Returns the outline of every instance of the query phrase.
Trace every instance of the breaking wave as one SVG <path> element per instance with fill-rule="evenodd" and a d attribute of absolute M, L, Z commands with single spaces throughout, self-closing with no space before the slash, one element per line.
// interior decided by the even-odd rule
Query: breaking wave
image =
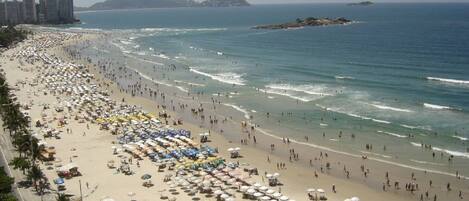
<path fill-rule="evenodd" d="M 237 85 L 241 85 L 241 86 L 245 85 L 245 80 L 241 78 L 243 76 L 232 72 L 215 74 L 211 74 L 197 70 L 191 67 L 190 66 L 190 71 L 204 76 L 209 77 L 214 80 L 229 84 Z"/>

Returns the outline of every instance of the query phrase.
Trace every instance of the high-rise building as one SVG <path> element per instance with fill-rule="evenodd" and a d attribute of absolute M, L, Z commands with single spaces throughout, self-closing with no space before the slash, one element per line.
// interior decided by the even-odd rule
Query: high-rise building
<path fill-rule="evenodd" d="M 25 16 L 25 22 L 28 23 L 33 23 L 31 24 L 37 23 L 36 5 L 35 0 L 23 0 Z"/>
<path fill-rule="evenodd" d="M 59 17 L 61 22 L 65 23 L 69 23 L 74 21 L 73 6 L 73 0 L 58 0 L 59 4 Z"/>
<path fill-rule="evenodd" d="M 7 24 L 7 17 L 6 6 L 4 2 L 2 1 L 4 0 L 0 0 L 0 25 L 2 25 L 2 26 Z"/>
<path fill-rule="evenodd" d="M 73 10 L 73 0 L 39 0 L 39 5 L 36 4 L 36 0 L 24 0 L 20 1 L 16 0 L 0 0 L 0 25 L 10 25 L 23 24 L 48 23 L 52 24 L 63 23 L 71 23 L 75 22 Z"/>
<path fill-rule="evenodd" d="M 18 24 L 22 23 L 23 17 L 22 7 L 22 3 L 21 3 L 16 0 L 12 1 L 7 1 L 5 2 L 6 10 L 6 20 L 7 24 Z"/>
<path fill-rule="evenodd" d="M 46 0 L 45 3 L 46 10 L 45 15 L 46 21 L 49 23 L 59 23 L 59 15 L 58 10 L 59 12 L 58 5 L 58 0 Z"/>

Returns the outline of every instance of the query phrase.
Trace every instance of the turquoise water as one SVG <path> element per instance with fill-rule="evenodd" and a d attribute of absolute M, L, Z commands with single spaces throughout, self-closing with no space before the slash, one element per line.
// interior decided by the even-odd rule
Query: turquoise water
<path fill-rule="evenodd" d="M 89 12 L 76 14 L 84 23 L 68 29 L 85 29 L 111 33 L 107 46 L 96 44 L 95 50 L 111 47 L 130 58 L 125 64 L 155 79 L 174 87 L 176 91 L 222 95 L 224 103 L 228 103 L 254 122 L 284 135 L 322 137 L 322 133 L 326 133 L 330 139 L 325 145 L 356 152 L 363 151 L 363 143 L 372 143 L 377 147 L 384 145 L 388 146 L 388 151 L 376 151 L 384 158 L 399 156 L 401 162 L 439 168 L 444 161 L 432 161 L 430 153 L 422 152 L 418 143 L 432 144 L 437 151 L 455 155 L 458 161 L 454 167 L 444 168 L 449 171 L 468 164 L 469 112 L 469 4 L 379 4 L 367 7 L 349 6 L 338 4 L 307 4 L 303 5 L 268 5 L 239 8 L 184 8 Z M 254 25 L 287 22 L 300 17 L 345 17 L 355 22 L 344 26 L 310 27 L 288 30 L 251 30 Z M 162 62 L 176 64 L 183 67 L 173 71 L 155 72 L 152 68 Z M 356 135 L 360 142 L 336 137 L 341 130 L 345 136 Z M 285 115 L 289 111 L 294 115 Z M 116 62 L 121 57 L 115 56 Z"/>

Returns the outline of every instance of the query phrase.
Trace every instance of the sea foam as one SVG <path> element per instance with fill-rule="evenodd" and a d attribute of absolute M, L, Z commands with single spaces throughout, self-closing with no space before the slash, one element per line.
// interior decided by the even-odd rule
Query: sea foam
<path fill-rule="evenodd" d="M 461 80 L 445 78 L 431 77 L 427 77 L 427 80 L 436 81 L 447 83 L 454 84 L 469 85 L 469 81 L 467 80 Z"/>
<path fill-rule="evenodd" d="M 211 74 L 197 70 L 191 67 L 190 66 L 190 71 L 195 73 L 198 74 L 209 77 L 214 80 L 229 84 L 237 85 L 241 85 L 241 86 L 245 85 L 245 81 L 246 80 L 242 79 L 242 75 L 237 74 L 232 72 L 215 74 Z"/>

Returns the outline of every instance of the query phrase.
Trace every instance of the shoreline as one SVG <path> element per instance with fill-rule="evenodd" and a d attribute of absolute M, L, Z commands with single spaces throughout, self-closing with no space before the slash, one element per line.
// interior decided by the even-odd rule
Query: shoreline
<path fill-rule="evenodd" d="M 358 196 L 364 200 L 370 200 L 379 198 L 381 200 L 417 200 L 416 195 L 409 196 L 402 190 L 398 190 L 385 193 L 380 191 L 379 179 L 371 179 L 367 180 L 360 176 L 357 177 L 356 172 L 359 172 L 358 168 L 359 164 L 367 164 L 373 172 L 374 177 L 374 170 L 378 170 L 377 175 L 384 175 L 384 171 L 378 171 L 386 165 L 375 162 L 350 160 L 349 156 L 344 156 L 340 153 L 334 153 L 329 155 L 328 159 L 318 162 L 315 161 L 314 167 L 308 167 L 307 160 L 303 158 L 314 151 L 319 157 L 320 147 L 304 148 L 295 143 L 302 143 L 291 139 L 291 144 L 280 143 L 281 138 L 276 135 L 277 139 L 268 139 L 275 136 L 269 136 L 255 135 L 255 131 L 253 132 L 259 143 L 254 144 L 251 138 L 246 136 L 246 133 L 238 134 L 220 134 L 210 129 L 214 133 L 211 137 L 212 141 L 210 144 L 216 147 L 222 147 L 220 152 L 225 158 L 228 154 L 224 148 L 233 145 L 243 147 L 242 155 L 247 155 L 239 161 L 253 164 L 261 170 L 269 170 L 269 172 L 278 171 L 282 174 L 281 180 L 285 182 L 285 187 L 281 189 L 298 200 L 303 200 L 306 196 L 305 190 L 316 185 L 325 189 L 331 200 L 342 200 L 348 197 Z M 106 80 L 103 88 L 109 91 L 114 91 L 111 96 L 115 101 L 125 97 L 126 102 L 142 106 L 148 111 L 156 114 L 155 101 L 140 97 L 133 97 L 128 94 L 121 93 L 116 83 Z M 173 117 L 184 117 L 184 125 L 181 127 L 190 128 L 197 133 L 207 130 L 210 126 L 205 125 L 203 128 L 195 124 L 186 123 L 187 111 L 173 112 L 169 108 L 168 112 Z M 354 167 L 352 179 L 339 178 L 341 166 L 340 161 L 347 161 L 347 166 Z M 327 162 L 332 164 L 332 169 L 329 173 L 320 174 L 319 180 L 314 178 L 313 170 L 319 171 L 319 166 L 321 167 Z M 390 167 L 393 177 L 395 173 L 400 180 L 405 181 L 410 172 L 407 170 L 398 170 L 401 168 Z M 276 170 L 274 165 L 269 163 L 264 160 L 268 155 L 271 161 L 281 161 L 287 163 L 288 170 Z M 289 154 L 287 150 L 294 146 L 296 152 L 299 153 L 301 160 L 289 163 L 287 158 Z M 434 185 L 444 186 L 444 180 L 446 176 L 433 175 L 429 173 L 436 180 Z M 90 70 L 94 71 L 99 84 L 104 79 L 91 65 L 87 65 Z M 467 181 L 459 181 L 453 178 L 448 180 L 455 186 L 464 185 Z M 336 184 L 338 188 L 338 194 L 330 193 L 330 188 L 331 184 Z M 244 137 L 249 143 L 249 145 L 242 145 L 229 142 L 237 142 Z M 276 146 L 275 153 L 271 153 L 269 145 L 273 142 Z M 421 172 L 417 172 L 415 177 L 420 178 L 429 176 Z M 54 51 L 57 56 L 64 53 L 59 49 Z M 231 127 L 236 127 L 237 122 L 233 122 Z M 233 128 L 233 133 L 240 129 Z M 440 190 L 430 189 L 436 191 L 441 194 Z M 57 149 L 59 154 L 61 149 Z M 158 86 L 160 89 L 165 87 Z M 310 158 L 315 157 L 311 154 Z M 450 195 L 451 198 L 456 195 Z M 363 182 L 356 182 L 359 180 Z M 83 125 L 77 127 L 83 127 Z"/>

